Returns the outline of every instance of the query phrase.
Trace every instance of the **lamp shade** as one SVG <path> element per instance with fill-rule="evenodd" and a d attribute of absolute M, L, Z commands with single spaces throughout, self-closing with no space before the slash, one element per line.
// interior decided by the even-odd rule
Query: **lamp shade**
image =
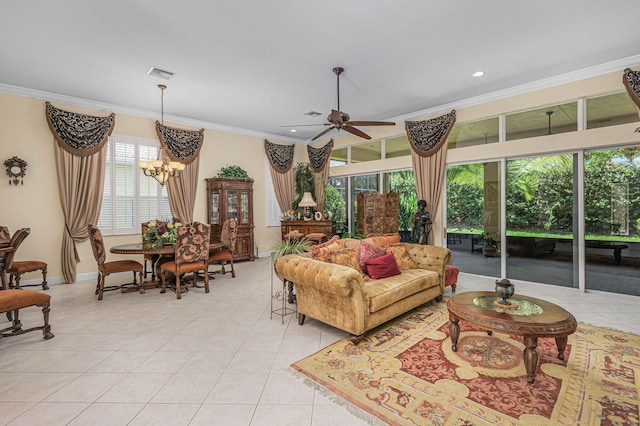
<path fill-rule="evenodd" d="M 317 205 L 312 196 L 310 192 L 304 192 L 303 196 L 301 200 L 298 205 L 298 206 L 303 207 L 316 207 Z"/>

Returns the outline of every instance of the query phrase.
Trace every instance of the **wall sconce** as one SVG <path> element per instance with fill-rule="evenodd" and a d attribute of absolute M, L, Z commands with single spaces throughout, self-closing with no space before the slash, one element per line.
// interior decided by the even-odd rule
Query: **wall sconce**
<path fill-rule="evenodd" d="M 19 182 L 23 185 L 23 179 L 26 172 L 27 162 L 15 156 L 3 162 L 6 167 L 6 174 L 10 177 L 9 182 L 14 184 L 17 186 Z"/>

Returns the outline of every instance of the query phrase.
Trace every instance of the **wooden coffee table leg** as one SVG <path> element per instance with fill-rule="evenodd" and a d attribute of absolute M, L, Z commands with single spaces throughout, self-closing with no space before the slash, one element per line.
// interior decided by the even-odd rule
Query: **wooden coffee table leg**
<path fill-rule="evenodd" d="M 528 383 L 533 383 L 535 370 L 537 366 L 538 360 L 538 355 L 536 351 L 537 343 L 537 337 L 529 336 L 524 336 L 524 343 L 525 347 L 524 352 L 524 360 Z"/>
<path fill-rule="evenodd" d="M 564 336 L 560 337 L 556 337 L 555 339 L 558 350 L 558 357 L 560 360 L 564 360 L 564 352 L 567 344 L 568 338 L 568 336 Z"/>
<path fill-rule="evenodd" d="M 454 352 L 457 351 L 457 341 L 458 343 L 460 329 L 458 324 L 459 320 L 458 318 L 453 316 L 454 315 L 450 315 L 450 320 L 449 331 L 452 344 L 452 349 Z"/>

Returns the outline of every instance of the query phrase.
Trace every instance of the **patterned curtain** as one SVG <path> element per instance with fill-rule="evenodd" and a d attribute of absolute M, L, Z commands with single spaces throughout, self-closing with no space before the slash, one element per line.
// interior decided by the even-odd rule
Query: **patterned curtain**
<path fill-rule="evenodd" d="M 88 224 L 97 224 L 101 207 L 103 190 L 106 155 L 106 144 L 115 124 L 115 113 L 105 117 L 98 117 L 64 111 L 46 102 L 46 118 L 55 140 L 54 148 L 61 205 L 65 221 L 62 242 L 61 258 L 63 279 L 68 283 L 76 282 L 76 263 L 80 261 L 75 244 L 88 239 Z"/>
<path fill-rule="evenodd" d="M 455 122 L 456 113 L 454 109 L 449 113 L 426 121 L 405 121 L 405 128 L 412 150 L 411 154 L 418 199 L 424 199 L 427 203 L 427 209 L 431 210 L 432 216 L 439 205 L 445 173 L 447 146 L 446 139 Z M 428 245 L 434 245 L 434 232 L 430 232 L 428 238 Z"/>
<path fill-rule="evenodd" d="M 329 177 L 330 161 L 329 161 L 334 142 L 332 138 L 327 144 L 320 148 L 315 148 L 309 145 L 307 147 L 310 164 L 314 173 L 315 193 L 317 206 L 316 211 L 324 211 L 325 189 Z"/>
<path fill-rule="evenodd" d="M 193 219 L 199 170 L 199 154 L 204 138 L 204 129 L 194 131 L 167 127 L 156 120 L 156 131 L 162 147 L 166 148 L 170 160 L 185 163 L 185 169 L 176 177 L 170 178 L 167 183 L 168 196 L 172 215 L 178 218 L 184 223 L 191 223 Z"/>
<path fill-rule="evenodd" d="M 283 213 L 291 209 L 295 197 L 292 166 L 294 154 L 294 144 L 290 145 L 281 145 L 272 143 L 265 139 L 265 151 L 270 164 L 270 171 L 278 204 Z"/>
<path fill-rule="evenodd" d="M 628 68 L 624 70 L 623 78 L 623 82 L 631 98 L 635 104 L 638 111 L 639 118 L 640 116 L 640 71 L 634 71 Z"/>

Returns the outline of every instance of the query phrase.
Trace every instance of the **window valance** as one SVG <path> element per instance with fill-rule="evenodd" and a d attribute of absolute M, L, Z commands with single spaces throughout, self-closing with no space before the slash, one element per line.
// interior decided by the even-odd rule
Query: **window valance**
<path fill-rule="evenodd" d="M 202 145 L 204 136 L 204 129 L 196 130 L 189 130 L 173 128 L 164 125 L 156 120 L 156 128 L 157 134 L 162 146 L 167 148 L 167 154 L 172 161 L 178 161 L 187 164 L 191 163 L 198 155 Z"/>
<path fill-rule="evenodd" d="M 636 106 L 640 109 L 640 71 L 634 71 L 629 68 L 624 70 L 623 78 L 623 82 L 631 98 L 634 102 Z"/>
<path fill-rule="evenodd" d="M 420 121 L 405 121 L 405 127 L 408 138 L 413 151 L 422 157 L 429 157 L 439 151 L 442 145 L 446 143 L 447 137 L 451 130 L 455 122 L 456 115 L 456 111 L 452 110 L 450 113 L 431 119 Z"/>
<path fill-rule="evenodd" d="M 55 107 L 50 102 L 46 102 L 46 115 L 48 124 L 51 131 L 61 148 L 73 155 L 83 157 L 96 153 L 104 146 L 113 130 L 115 122 L 115 114 L 113 113 L 105 117 L 93 116 L 66 111 Z"/>
<path fill-rule="evenodd" d="M 279 173 L 284 173 L 290 170 L 293 162 L 295 144 L 287 145 L 283 145 L 272 143 L 265 139 L 265 151 L 270 163 L 271 167 Z"/>
<path fill-rule="evenodd" d="M 327 144 L 320 148 L 315 148 L 309 145 L 307 147 L 310 164 L 311 164 L 313 171 L 317 173 L 323 171 L 323 170 L 329 159 L 334 143 L 332 138 Z"/>

